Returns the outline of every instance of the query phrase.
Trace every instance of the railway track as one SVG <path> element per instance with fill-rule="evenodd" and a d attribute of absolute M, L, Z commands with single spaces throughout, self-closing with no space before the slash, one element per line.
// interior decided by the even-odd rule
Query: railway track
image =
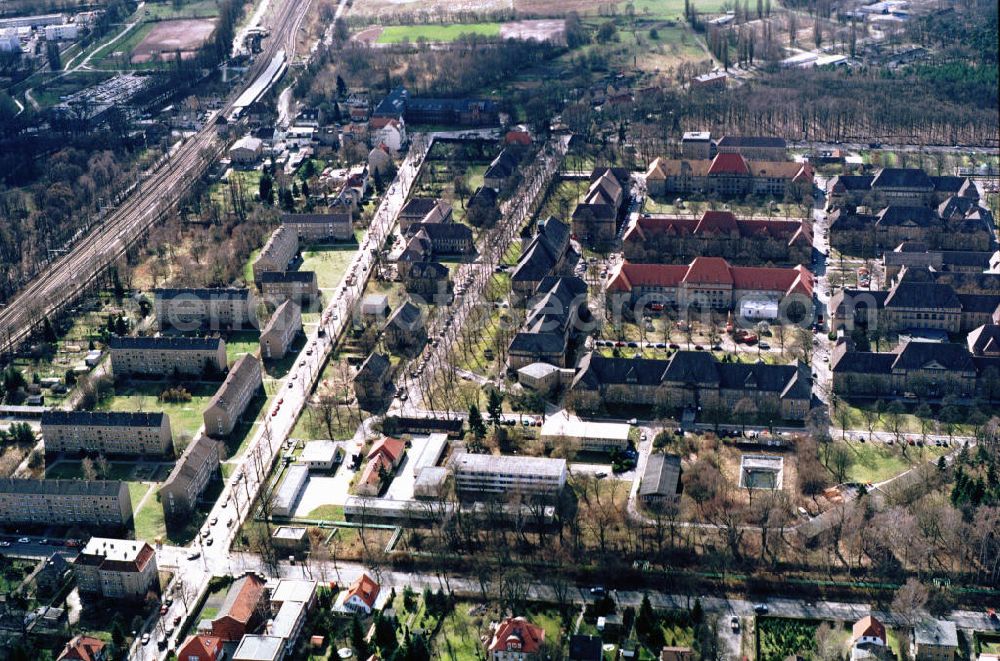
<path fill-rule="evenodd" d="M 279 5 L 272 5 L 271 36 L 262 52 L 251 66 L 238 89 L 234 90 L 224 108 L 197 133 L 191 137 L 162 165 L 141 182 L 129 197 L 102 222 L 76 243 L 69 252 L 53 261 L 12 299 L 0 312 L 0 351 L 11 351 L 31 335 L 32 330 L 44 317 L 53 315 L 74 302 L 101 273 L 124 256 L 128 248 L 143 236 L 148 229 L 179 203 L 188 190 L 220 155 L 227 144 L 225 138 L 218 134 L 216 118 L 228 115 L 234 101 L 261 73 L 275 54 L 283 48 L 291 60 L 294 56 L 297 35 L 310 6 L 310 0 L 279 0 Z"/>

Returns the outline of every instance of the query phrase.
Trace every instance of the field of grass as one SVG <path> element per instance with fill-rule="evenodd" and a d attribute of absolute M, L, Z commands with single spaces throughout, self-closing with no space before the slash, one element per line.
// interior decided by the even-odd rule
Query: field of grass
<path fill-rule="evenodd" d="M 178 7 L 174 1 L 166 2 L 146 3 L 144 7 L 144 13 L 147 18 L 160 20 L 186 18 L 206 18 L 218 16 L 218 4 L 213 0 L 195 0 L 191 2 L 185 2 Z"/>
<path fill-rule="evenodd" d="M 470 24 L 434 25 L 396 26 L 385 26 L 376 43 L 389 44 L 394 44 L 406 41 L 415 42 L 421 39 L 432 42 L 451 42 L 457 40 L 461 35 L 472 34 L 489 37 L 498 37 L 500 33 L 500 23 L 474 23 Z"/>
<path fill-rule="evenodd" d="M 203 423 L 202 414 L 219 385 L 211 383 L 181 383 L 193 396 L 189 402 L 170 403 L 157 401 L 157 396 L 171 384 L 161 382 L 148 382 L 134 381 L 129 383 L 116 385 L 114 395 L 99 403 L 98 409 L 112 411 L 161 411 L 169 415 L 172 431 L 175 438 L 184 435 L 192 439 Z"/>
<path fill-rule="evenodd" d="M 341 521 L 345 520 L 343 506 L 332 504 L 327 504 L 310 511 L 306 518 L 311 519 L 329 521 Z"/>
<path fill-rule="evenodd" d="M 323 289 L 333 289 L 337 287 L 354 258 L 358 249 L 357 245 L 352 244 L 343 247 L 335 246 L 321 246 L 302 251 L 303 262 L 297 270 L 302 271 L 315 271 L 319 287 Z"/>
<path fill-rule="evenodd" d="M 682 20 L 684 13 L 684 0 L 631 0 L 631 2 L 623 2 L 619 3 L 620 12 L 624 13 L 628 4 L 632 4 L 637 18 L 651 18 L 669 20 Z M 701 13 L 720 13 L 731 7 L 733 3 L 729 0 L 692 0 L 690 4 Z"/>
<path fill-rule="evenodd" d="M 135 538 L 151 542 L 157 538 L 166 539 L 166 528 L 162 506 L 153 493 L 147 500 L 143 507 L 134 513 Z"/>
<path fill-rule="evenodd" d="M 105 60 L 110 59 L 113 53 L 123 53 L 126 63 L 130 54 L 141 41 L 152 31 L 156 24 L 155 22 L 143 22 L 137 24 L 130 29 L 125 36 L 110 44 L 104 46 L 95 52 L 91 61 L 94 65 L 99 65 Z"/>
<path fill-rule="evenodd" d="M 260 333 L 255 330 L 233 332 L 225 336 L 227 359 L 231 367 L 241 356 L 247 354 L 257 355 L 259 351 Z"/>
<path fill-rule="evenodd" d="M 947 452 L 948 448 L 932 446 L 906 448 L 907 456 L 903 456 L 901 448 L 895 445 L 889 446 L 883 443 L 870 443 L 844 442 L 851 451 L 854 461 L 847 475 L 848 481 L 863 483 L 877 483 L 891 478 L 918 464 L 935 460 Z"/>

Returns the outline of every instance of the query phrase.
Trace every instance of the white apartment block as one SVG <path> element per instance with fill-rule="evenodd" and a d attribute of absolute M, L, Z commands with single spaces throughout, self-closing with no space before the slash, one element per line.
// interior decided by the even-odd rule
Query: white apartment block
<path fill-rule="evenodd" d="M 111 337 L 109 344 L 113 372 L 117 375 L 142 374 L 161 376 L 167 376 L 175 373 L 195 375 L 202 375 L 209 366 L 220 373 L 225 371 L 228 365 L 225 341 L 219 338 L 151 337 Z"/>
<path fill-rule="evenodd" d="M 455 477 L 457 491 L 467 493 L 497 494 L 515 492 L 534 495 L 556 495 L 565 485 L 567 477 L 567 463 L 564 459 L 460 453 L 450 461 Z"/>
<path fill-rule="evenodd" d="M 150 545 L 142 541 L 96 537 L 92 537 L 72 564 L 80 592 L 96 594 L 108 599 L 142 600 L 150 589 L 158 592 L 158 574 L 155 553 Z"/>
<path fill-rule="evenodd" d="M 124 528 L 130 524 L 133 516 L 131 499 L 126 482 L 116 481 L 16 479 L 5 478 L 0 480 L 0 524 L 32 524 L 85 526 L 90 525 Z"/>
<path fill-rule="evenodd" d="M 101 412 L 52 410 L 42 413 L 41 427 L 46 453 L 68 452 L 73 453 L 94 453 L 112 455 L 162 456 L 172 454 L 172 437 L 169 416 L 161 412 Z"/>
<path fill-rule="evenodd" d="M 248 404 L 263 386 L 261 364 L 255 357 L 248 354 L 240 358 L 230 371 L 225 380 L 211 400 L 203 415 L 206 433 L 214 437 L 226 436 L 232 432 Z"/>

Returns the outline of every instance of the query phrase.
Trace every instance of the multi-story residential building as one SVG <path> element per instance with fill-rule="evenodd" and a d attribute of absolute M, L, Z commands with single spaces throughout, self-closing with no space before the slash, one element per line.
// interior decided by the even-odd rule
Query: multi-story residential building
<path fill-rule="evenodd" d="M 850 340 L 842 340 L 833 350 L 830 364 L 834 392 L 844 396 L 882 398 L 942 398 L 952 394 L 961 397 L 980 397 L 988 401 L 1000 400 L 1000 356 L 984 353 L 978 355 L 972 352 L 966 344 L 910 341 L 888 352 L 857 352 Z"/>
<path fill-rule="evenodd" d="M 84 593 L 98 595 L 107 599 L 122 599 L 136 601 L 144 599 L 149 591 L 159 592 L 159 580 L 155 552 L 149 544 L 142 541 L 96 537 L 92 537 L 73 562 L 73 570 L 79 590 Z"/>
<path fill-rule="evenodd" d="M 959 644 L 956 624 L 952 621 L 925 618 L 913 627 L 911 643 L 911 654 L 915 661 L 952 661 L 955 657 Z"/>
<path fill-rule="evenodd" d="M 995 253 L 994 251 L 952 251 L 931 249 L 924 243 L 916 241 L 901 242 L 894 250 L 883 253 L 882 261 L 885 272 L 885 277 L 889 280 L 894 280 L 902 269 L 929 270 L 940 273 L 980 274 L 990 269 L 990 260 Z"/>
<path fill-rule="evenodd" d="M 258 282 L 263 295 L 269 300 L 276 302 L 289 300 L 300 304 L 306 302 L 318 300 L 319 296 L 318 280 L 315 271 L 266 271 L 258 274 Z"/>
<path fill-rule="evenodd" d="M 423 250 L 427 251 L 429 257 L 435 255 L 457 255 L 468 254 L 474 251 L 474 243 L 472 231 L 466 225 L 458 223 L 426 223 L 422 222 L 411 225 L 409 229 L 410 237 L 404 252 L 412 250 L 414 242 L 418 242 Z M 428 261 L 426 258 L 412 261 Z"/>
<path fill-rule="evenodd" d="M 936 206 L 953 195 L 978 201 L 979 193 L 973 180 L 965 177 L 951 176 L 932 176 L 917 168 L 884 168 L 874 175 L 848 175 L 836 176 L 829 180 L 827 186 L 828 206 L 833 207 L 863 205 L 876 210 L 891 205 L 909 206 Z"/>
<path fill-rule="evenodd" d="M 294 225 L 284 224 L 276 229 L 271 235 L 257 258 L 254 262 L 252 268 L 255 280 L 264 272 L 285 271 L 291 261 L 299 251 L 299 242 L 298 233 Z"/>
<path fill-rule="evenodd" d="M 542 648 L 545 638 L 545 629 L 529 622 L 523 617 L 509 617 L 496 624 L 488 643 L 487 648 L 489 661 L 531 661 L 542 658 Z"/>
<path fill-rule="evenodd" d="M 132 455 L 161 457 L 172 454 L 173 445 L 169 416 L 162 412 L 101 412 L 52 410 L 42 413 L 41 426 L 46 454 L 62 452 L 115 455 Z"/>
<path fill-rule="evenodd" d="M 629 172 L 619 169 L 596 169 L 592 174 L 589 187 L 584 199 L 577 204 L 572 215 L 573 234 L 580 240 L 590 245 L 605 245 L 613 239 L 617 230 L 620 213 L 628 197 Z"/>
<path fill-rule="evenodd" d="M 641 214 L 631 221 L 622 238 L 622 247 L 626 260 L 639 263 L 688 263 L 697 257 L 724 257 L 734 264 L 740 265 L 777 264 L 809 264 L 812 258 L 813 238 L 809 223 L 804 220 L 755 218 L 739 219 L 730 211 L 707 210 L 698 218 L 691 216 Z"/>
<path fill-rule="evenodd" d="M 233 430 L 247 406 L 263 387 L 261 363 L 253 356 L 248 354 L 240 358 L 233 367 L 220 387 L 211 400 L 208 407 L 203 414 L 206 433 L 214 437 L 226 436 Z"/>
<path fill-rule="evenodd" d="M 587 284 L 579 277 L 559 277 L 549 276 L 542 280 L 536 293 L 528 303 L 526 319 L 521 329 L 512 339 L 509 346 L 507 363 L 510 370 L 517 370 L 531 363 L 544 362 L 563 368 L 573 364 L 571 348 L 574 339 L 584 331 L 579 322 L 590 322 L 590 314 L 587 304 Z"/>
<path fill-rule="evenodd" d="M 793 185 L 800 185 L 805 192 L 812 186 L 813 170 L 808 163 L 764 161 L 749 161 L 741 155 L 733 153 L 719 153 L 711 160 L 677 160 L 658 158 L 651 163 L 646 174 L 646 183 L 649 194 L 658 197 L 676 194 L 693 194 L 714 195 L 722 197 L 739 197 L 751 195 L 782 200 Z"/>
<path fill-rule="evenodd" d="M 1000 290 L 973 290 L 981 293 L 957 292 L 954 286 L 918 269 L 903 269 L 888 290 L 876 291 L 848 288 L 837 291 L 830 299 L 829 308 L 832 328 L 850 331 L 859 326 L 890 331 L 911 330 L 932 330 L 950 333 L 968 332 L 977 327 L 991 322 L 1000 312 Z M 988 274 L 983 274 L 983 279 L 990 279 Z"/>
<path fill-rule="evenodd" d="M 683 133 L 681 143 L 682 157 L 686 159 L 705 160 L 711 159 L 715 154 L 715 145 L 712 140 L 710 131 L 692 131 Z"/>
<path fill-rule="evenodd" d="M 133 514 L 130 494 L 126 483 L 119 481 L 104 481 L 49 479 L 6 479 L 0 479 L 0 524 L 8 524 L 84 526 L 88 525 L 112 528 L 124 528 L 131 524 Z"/>
<path fill-rule="evenodd" d="M 715 143 L 715 152 L 719 154 L 738 154 L 748 160 L 759 161 L 781 162 L 787 160 L 787 144 L 784 138 L 769 136 L 724 136 Z"/>
<path fill-rule="evenodd" d="M 538 221 L 538 231 L 524 248 L 511 274 L 511 289 L 518 297 L 527 297 L 535 292 L 543 279 L 548 276 L 563 274 L 571 251 L 569 226 L 552 217 Z"/>
<path fill-rule="evenodd" d="M 401 209 L 398 216 L 400 231 L 405 235 L 411 226 L 418 223 L 450 223 L 453 219 L 453 210 L 451 204 L 435 198 L 419 197 L 412 197 Z"/>
<path fill-rule="evenodd" d="M 219 442 L 212 439 L 207 434 L 199 434 L 187 447 L 175 464 L 167 479 L 160 488 L 160 499 L 166 520 L 173 523 L 184 519 L 193 511 L 208 484 L 219 474 L 220 456 Z"/>
<path fill-rule="evenodd" d="M 367 408 L 378 406 L 384 399 L 391 375 L 391 363 L 388 356 L 374 351 L 366 359 L 360 367 L 353 381 L 356 397 L 360 405 Z"/>
<path fill-rule="evenodd" d="M 878 211 L 848 207 L 835 209 L 829 216 L 830 240 L 833 247 L 848 254 L 878 255 L 904 242 L 917 241 L 937 250 L 960 251 L 988 251 L 995 246 L 994 219 L 989 209 L 979 205 L 978 200 L 953 196 L 938 204 L 937 208 L 920 205 L 905 205 L 893 204 Z"/>
<path fill-rule="evenodd" d="M 285 656 L 291 656 L 295 649 L 297 641 L 306 622 L 309 613 L 316 601 L 317 581 L 281 579 L 271 592 L 270 603 L 272 616 L 268 623 L 266 631 L 268 635 L 281 637 L 284 641 Z"/>
<path fill-rule="evenodd" d="M 386 344 L 390 350 L 399 353 L 406 353 L 419 352 L 427 341 L 427 324 L 422 310 L 410 300 L 406 300 L 391 314 L 387 321 L 384 329 Z"/>
<path fill-rule="evenodd" d="M 269 610 L 264 580 L 259 575 L 248 573 L 237 579 L 230 587 L 223 603 L 211 624 L 211 635 L 218 637 L 224 641 L 231 642 L 237 641 L 256 629 L 265 620 Z"/>
<path fill-rule="evenodd" d="M 291 300 L 284 302 L 277 308 L 260 335 L 261 357 L 266 360 L 279 360 L 284 357 L 293 341 L 302 330 L 301 307 Z"/>
<path fill-rule="evenodd" d="M 813 274 L 802 265 L 790 268 L 732 266 L 721 257 L 698 257 L 688 265 L 620 263 L 609 277 L 607 303 L 613 309 L 627 307 L 628 313 L 635 313 L 635 307 L 657 303 L 685 310 L 691 308 L 735 311 L 743 318 L 753 319 L 785 317 L 796 322 L 809 316 L 813 310 Z"/>
<path fill-rule="evenodd" d="M 283 214 L 281 218 L 282 225 L 296 231 L 300 243 L 321 243 L 333 241 L 346 241 L 354 238 L 354 233 L 351 212 L 338 212 L 317 214 L 310 213 L 290 214 Z"/>
<path fill-rule="evenodd" d="M 439 262 L 427 261 L 416 261 L 418 262 L 406 263 L 400 262 L 398 266 L 399 272 L 407 292 L 421 296 L 429 302 L 437 302 L 435 297 L 449 297 L 451 288 L 449 268 Z"/>
<path fill-rule="evenodd" d="M 109 341 L 112 369 L 116 376 L 135 374 L 158 376 L 167 376 L 175 374 L 202 375 L 209 373 L 222 374 L 228 367 L 225 341 L 220 338 L 154 337 L 121 337 L 113 336 Z"/>
<path fill-rule="evenodd" d="M 737 402 L 745 398 L 752 402 L 760 419 L 803 420 L 809 412 L 812 395 L 812 380 L 809 368 L 805 364 L 780 365 L 718 362 L 711 353 L 681 350 L 667 360 L 635 358 L 607 358 L 591 352 L 582 358 L 570 391 L 574 406 L 579 410 L 596 411 L 603 407 L 623 404 L 676 409 L 733 411 Z"/>
<path fill-rule="evenodd" d="M 460 453 L 453 456 L 450 465 L 454 473 L 456 489 L 462 494 L 475 495 L 518 493 L 527 495 L 554 496 L 561 492 L 566 482 L 568 470 L 566 460 L 553 458 Z"/>
<path fill-rule="evenodd" d="M 244 330 L 256 327 L 256 299 L 248 288 L 162 288 L 154 290 L 154 308 L 159 329 L 175 328 L 179 330 L 195 330 L 200 328 Z"/>

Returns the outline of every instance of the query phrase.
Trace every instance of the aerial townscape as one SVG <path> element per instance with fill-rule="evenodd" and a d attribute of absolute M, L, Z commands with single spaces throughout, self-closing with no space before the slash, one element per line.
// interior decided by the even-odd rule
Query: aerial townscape
<path fill-rule="evenodd" d="M 0 3 L 0 661 L 1000 661 L 1000 128 L 998 0 L 5 0 Z"/>

